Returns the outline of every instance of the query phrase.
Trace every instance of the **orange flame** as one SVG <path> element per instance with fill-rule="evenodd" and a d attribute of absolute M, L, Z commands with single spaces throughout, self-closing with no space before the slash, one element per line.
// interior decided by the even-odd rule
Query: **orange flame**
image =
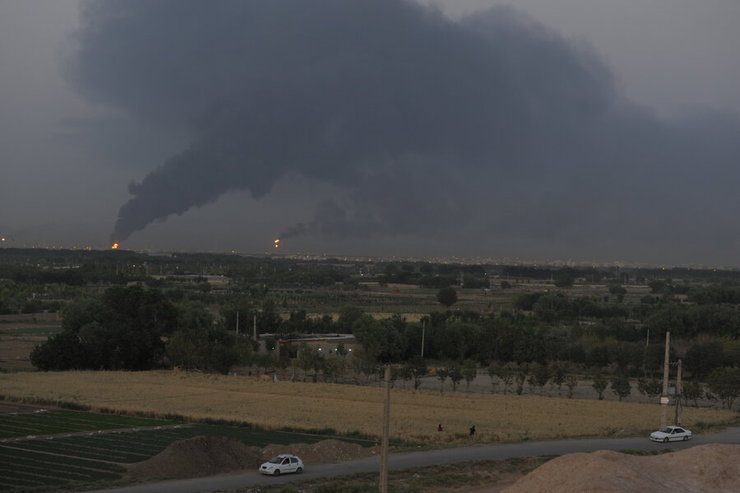
<path fill-rule="evenodd" d="M 119 247 L 119 243 L 115 242 L 117 243 L 114 243 L 111 247 L 111 249 L 118 249 Z"/>

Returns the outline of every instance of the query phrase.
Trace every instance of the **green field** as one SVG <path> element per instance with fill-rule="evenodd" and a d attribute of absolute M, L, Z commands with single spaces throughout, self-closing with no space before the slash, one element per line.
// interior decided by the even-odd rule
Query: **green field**
<path fill-rule="evenodd" d="M 161 452 L 174 442 L 198 436 L 224 437 L 240 441 L 247 445 L 261 447 L 273 444 L 314 443 L 327 438 L 326 436 L 278 431 L 267 431 L 248 427 L 202 424 L 188 424 L 180 422 L 116 415 L 63 410 L 56 410 L 25 414 L 14 414 L 0 417 L 0 491 L 16 492 L 25 491 L 47 491 L 84 485 L 88 486 L 103 481 L 107 483 L 121 481 L 126 471 L 125 465 L 147 460 Z M 361 440 L 346 440 L 365 445 L 371 444 Z"/>
<path fill-rule="evenodd" d="M 23 437 L 30 435 L 48 435 L 86 431 L 109 430 L 122 428 L 149 427 L 174 424 L 169 421 L 105 414 L 97 414 L 66 410 L 56 410 L 54 411 L 45 411 L 28 414 L 16 414 L 0 416 L 0 439 L 6 438 Z"/>

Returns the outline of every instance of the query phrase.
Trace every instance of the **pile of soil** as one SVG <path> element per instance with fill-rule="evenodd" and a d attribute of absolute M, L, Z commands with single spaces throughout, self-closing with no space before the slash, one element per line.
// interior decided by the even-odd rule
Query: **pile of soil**
<path fill-rule="evenodd" d="M 299 456 L 305 464 L 333 463 L 353 460 L 377 454 L 378 452 L 376 447 L 368 448 L 355 444 L 331 439 L 322 441 L 312 444 L 294 444 L 285 446 L 281 445 L 269 445 L 263 449 L 266 459 L 285 453 Z"/>
<path fill-rule="evenodd" d="M 219 437 L 200 436 L 174 442 L 159 454 L 145 461 L 134 464 L 129 467 L 128 473 L 131 477 L 142 480 L 199 477 L 246 469 L 256 469 L 263 462 L 261 449 L 257 447 L 251 447 L 235 440 Z"/>
<path fill-rule="evenodd" d="M 740 445 L 710 444 L 656 456 L 636 456 L 609 451 L 570 454 L 556 458 L 544 464 L 503 491 L 507 493 L 568 493 L 576 491 L 599 491 L 619 493 L 639 492 L 693 492 L 712 493 L 737 492 L 740 484 Z"/>
<path fill-rule="evenodd" d="M 201 477 L 248 469 L 257 469 L 262 463 L 279 454 L 291 454 L 298 455 L 306 465 L 346 461 L 373 455 L 376 451 L 359 445 L 336 440 L 325 440 L 312 444 L 270 445 L 264 448 L 248 446 L 239 441 L 219 437 L 200 436 L 175 442 L 159 454 L 147 460 L 130 466 L 128 472 L 129 476 L 141 480 Z"/>

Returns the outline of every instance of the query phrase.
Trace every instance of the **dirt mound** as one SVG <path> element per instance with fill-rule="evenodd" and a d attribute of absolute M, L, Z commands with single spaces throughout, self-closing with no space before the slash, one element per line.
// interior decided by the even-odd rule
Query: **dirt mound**
<path fill-rule="evenodd" d="M 250 447 L 238 441 L 219 437 L 200 436 L 175 442 L 169 446 L 162 452 L 148 460 L 132 465 L 129 469 L 129 475 L 138 479 L 171 478 L 182 478 L 206 476 L 244 469 L 256 469 L 263 462 L 261 449 L 257 447 Z"/>
<path fill-rule="evenodd" d="M 336 440 L 325 440 L 312 444 L 270 445 L 264 448 L 246 446 L 241 442 L 225 438 L 203 436 L 199 436 L 173 443 L 162 452 L 148 460 L 130 466 L 129 475 L 134 478 L 145 480 L 154 479 L 200 477 L 247 469 L 257 469 L 259 465 L 274 456 L 285 453 L 299 455 L 306 465 L 347 461 L 375 454 L 375 449 L 364 448 L 359 445 Z"/>
<path fill-rule="evenodd" d="M 503 492 L 510 493 L 568 493 L 576 491 L 623 493 L 632 492 L 679 492 L 704 493 L 737 492 L 740 484 L 740 445 L 709 444 L 657 456 L 636 456 L 609 451 L 569 454 L 549 461 L 518 481 Z"/>
<path fill-rule="evenodd" d="M 283 453 L 298 455 L 306 465 L 322 463 L 332 463 L 352 460 L 376 454 L 375 448 L 368 448 L 355 444 L 331 439 L 322 441 L 312 444 L 294 444 L 285 446 L 281 445 L 269 445 L 262 450 L 267 458 Z"/>

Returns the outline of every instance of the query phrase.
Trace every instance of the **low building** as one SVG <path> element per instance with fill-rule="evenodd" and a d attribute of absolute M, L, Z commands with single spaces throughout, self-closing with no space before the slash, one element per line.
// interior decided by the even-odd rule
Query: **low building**
<path fill-rule="evenodd" d="M 259 337 L 261 350 L 267 349 L 266 345 L 268 341 L 274 341 L 277 345 L 276 349 L 290 358 L 298 358 L 301 348 L 308 348 L 309 350 L 318 352 L 326 356 L 342 356 L 349 357 L 361 347 L 352 334 L 301 334 L 288 338 L 280 337 L 273 334 L 261 334 Z"/>

